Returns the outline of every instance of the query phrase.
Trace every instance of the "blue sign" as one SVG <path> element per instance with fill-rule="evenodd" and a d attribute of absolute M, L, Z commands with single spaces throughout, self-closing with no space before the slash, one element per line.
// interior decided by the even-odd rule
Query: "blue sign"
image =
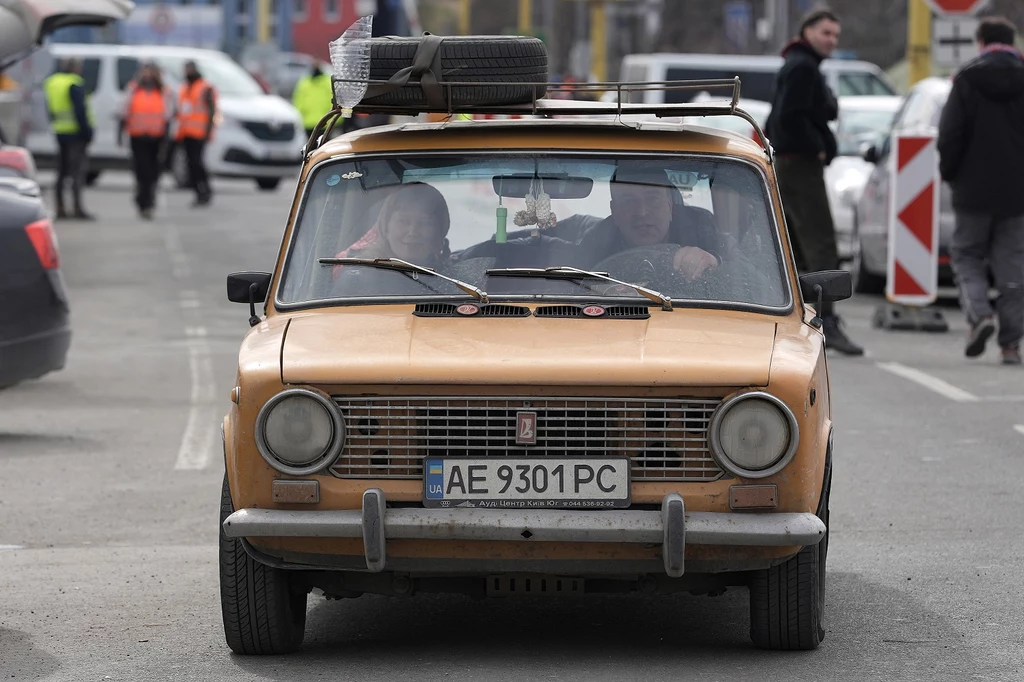
<path fill-rule="evenodd" d="M 740 52 L 746 52 L 748 48 L 752 23 L 752 10 L 750 0 L 733 0 L 724 4 L 725 30 L 726 45 L 731 49 Z"/>

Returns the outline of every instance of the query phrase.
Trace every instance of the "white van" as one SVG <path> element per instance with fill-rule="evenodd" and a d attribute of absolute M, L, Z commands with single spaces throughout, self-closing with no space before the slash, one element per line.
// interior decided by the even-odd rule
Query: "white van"
<path fill-rule="evenodd" d="M 253 77 L 227 55 L 218 51 L 185 47 L 97 44 L 71 44 L 53 43 L 46 48 L 54 61 L 68 57 L 81 58 L 86 89 L 91 93 L 96 126 L 94 139 L 89 149 L 91 181 L 103 169 L 128 168 L 128 145 L 117 145 L 117 134 L 126 96 L 125 88 L 135 76 L 141 61 L 152 60 L 161 67 L 166 83 L 176 95 L 187 60 L 195 61 L 201 74 L 217 90 L 219 115 L 213 137 L 205 152 L 207 166 L 211 175 L 254 179 L 260 189 L 274 190 L 283 177 L 297 177 L 301 164 L 301 149 L 306 141 L 300 114 L 289 102 L 278 96 L 266 94 Z M 53 166 L 56 155 L 56 140 L 49 128 L 41 88 L 35 88 L 28 121 L 25 143 L 41 166 Z M 170 167 L 179 185 L 183 186 L 187 180 L 187 168 L 183 151 L 178 148 Z"/>
<path fill-rule="evenodd" d="M 781 56 L 772 56 L 664 53 L 626 55 L 622 61 L 619 76 L 620 80 L 630 82 L 729 79 L 739 76 L 741 80 L 741 96 L 746 99 L 772 101 L 775 78 L 784 61 Z M 883 71 L 875 65 L 864 61 L 840 59 L 827 59 L 822 62 L 821 69 L 830 87 L 837 96 L 896 95 L 896 89 L 887 81 Z M 649 103 L 673 103 L 689 102 L 698 91 L 653 89 L 631 92 L 631 101 Z"/>

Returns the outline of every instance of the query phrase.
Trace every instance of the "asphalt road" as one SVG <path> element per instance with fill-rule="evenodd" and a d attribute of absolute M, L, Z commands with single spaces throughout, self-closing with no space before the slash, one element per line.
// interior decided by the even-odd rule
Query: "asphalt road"
<path fill-rule="evenodd" d="M 330 602 L 311 596 L 305 650 L 288 658 L 242 658 L 228 653 L 218 611 L 216 532 L 222 468 L 216 429 L 228 402 L 238 341 L 247 329 L 248 310 L 224 300 L 224 274 L 272 267 L 293 187 L 258 194 L 250 183 L 220 182 L 213 207 L 191 210 L 186 194 L 165 192 L 157 221 L 143 224 L 134 218 L 127 176 L 107 175 L 88 195 L 90 206 L 103 219 L 95 224 L 60 223 L 58 233 L 73 309 L 75 336 L 66 371 L 0 393 L 0 679 L 31 680 L 654 680 L 1024 680 L 1024 623 L 1020 585 L 1024 556 L 1024 370 L 999 367 L 995 352 L 970 364 L 961 354 L 963 324 L 954 308 L 945 310 L 954 330 L 946 335 L 883 332 L 869 327 L 874 299 L 842 304 L 850 333 L 870 349 L 866 358 L 830 358 L 837 428 L 827 595 L 827 638 L 817 652 L 778 654 L 754 650 L 747 640 L 747 593 L 739 588 L 720 597 L 596 598 L 580 601 L 473 601 L 461 597 L 373 598 Z"/>

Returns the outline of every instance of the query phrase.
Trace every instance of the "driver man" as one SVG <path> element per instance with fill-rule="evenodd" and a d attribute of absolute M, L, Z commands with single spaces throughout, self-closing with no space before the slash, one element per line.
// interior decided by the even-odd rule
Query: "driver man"
<path fill-rule="evenodd" d="M 673 266 L 686 280 L 693 281 L 720 265 L 723 248 L 714 225 L 699 208 L 678 207 L 690 212 L 684 220 L 673 220 L 674 198 L 678 191 L 662 169 L 648 169 L 623 163 L 609 181 L 611 215 L 603 220 L 590 216 L 576 215 L 559 222 L 559 229 L 572 230 L 575 226 L 569 224 L 577 220 L 585 223 L 579 230 L 582 234 L 571 257 L 573 267 L 589 269 L 605 259 L 632 248 L 662 244 L 679 244 L 673 256 Z"/>

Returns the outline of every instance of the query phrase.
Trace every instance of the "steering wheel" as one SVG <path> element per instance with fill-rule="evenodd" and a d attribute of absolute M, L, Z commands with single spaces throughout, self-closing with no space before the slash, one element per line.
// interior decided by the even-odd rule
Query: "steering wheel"
<path fill-rule="evenodd" d="M 708 273 L 694 281 L 688 281 L 674 268 L 674 256 L 681 246 L 677 244 L 663 243 L 654 245 L 635 247 L 610 256 L 594 266 L 594 271 L 606 271 L 611 276 L 624 281 L 645 286 L 675 298 L 706 298 L 708 286 Z M 613 285 L 607 289 L 617 291 L 620 285 Z"/>

